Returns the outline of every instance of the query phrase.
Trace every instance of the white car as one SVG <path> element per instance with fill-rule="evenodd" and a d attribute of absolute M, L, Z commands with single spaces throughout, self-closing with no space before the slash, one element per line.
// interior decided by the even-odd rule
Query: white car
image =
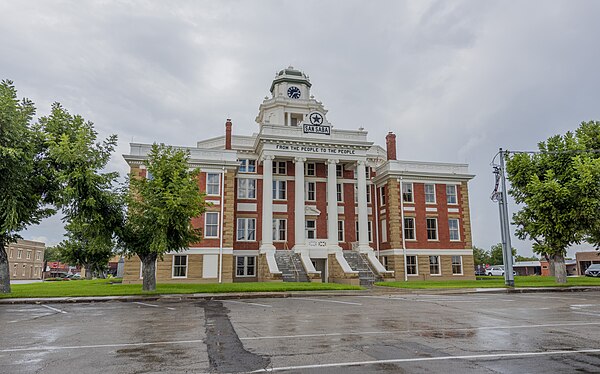
<path fill-rule="evenodd" d="M 496 265 L 486 269 L 486 275 L 489 276 L 504 276 L 505 272 L 504 267 L 503 265 Z M 513 275 L 516 275 L 516 273 L 517 272 L 513 271 Z"/>

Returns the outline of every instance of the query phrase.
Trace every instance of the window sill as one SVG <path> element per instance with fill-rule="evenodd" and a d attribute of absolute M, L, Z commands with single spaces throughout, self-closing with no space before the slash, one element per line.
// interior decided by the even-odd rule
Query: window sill
<path fill-rule="evenodd" d="M 172 276 L 172 279 L 187 279 L 187 276 Z"/>
<path fill-rule="evenodd" d="M 205 236 L 201 239 L 205 240 L 203 239 L 219 239 L 219 236 L 214 236 L 216 237 L 210 236 Z"/>
<path fill-rule="evenodd" d="M 456 276 L 463 276 L 464 274 L 463 273 L 455 274 L 454 273 L 451 275 Z"/>
<path fill-rule="evenodd" d="M 438 277 L 442 276 L 442 274 L 430 274 L 430 276 Z"/>

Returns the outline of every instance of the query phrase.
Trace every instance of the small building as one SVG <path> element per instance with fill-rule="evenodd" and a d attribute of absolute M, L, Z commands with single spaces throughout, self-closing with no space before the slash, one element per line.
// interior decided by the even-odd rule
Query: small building
<path fill-rule="evenodd" d="M 45 243 L 41 242 L 20 239 L 15 243 L 9 244 L 7 252 L 11 279 L 16 280 L 31 280 L 42 279 L 44 261 Z"/>
<path fill-rule="evenodd" d="M 517 273 L 515 274 L 521 276 L 538 275 L 542 275 L 542 266 L 540 261 L 518 261 L 513 264 L 513 270 Z"/>
<path fill-rule="evenodd" d="M 575 260 L 565 260 L 565 263 L 567 276 L 574 276 L 579 274 L 577 270 L 577 264 Z M 548 261 L 544 260 L 542 260 L 541 262 L 540 260 L 541 268 L 541 275 L 544 276 L 550 276 L 551 274 Z"/>
<path fill-rule="evenodd" d="M 600 263 L 600 252 L 596 251 L 587 251 L 583 252 L 577 252 L 575 255 L 578 275 L 584 275 L 585 271 L 590 265 Z"/>

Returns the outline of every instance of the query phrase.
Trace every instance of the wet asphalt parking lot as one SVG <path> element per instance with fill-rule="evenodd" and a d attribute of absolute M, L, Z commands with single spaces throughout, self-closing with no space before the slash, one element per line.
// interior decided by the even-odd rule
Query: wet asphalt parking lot
<path fill-rule="evenodd" d="M 555 292 L 520 294 L 464 294 L 458 295 L 366 294 L 362 295 L 222 300 L 123 302 L 26 305 L 0 305 L 0 373 L 228 373 L 251 372 L 316 373 L 581 373 L 600 372 L 600 292 Z"/>

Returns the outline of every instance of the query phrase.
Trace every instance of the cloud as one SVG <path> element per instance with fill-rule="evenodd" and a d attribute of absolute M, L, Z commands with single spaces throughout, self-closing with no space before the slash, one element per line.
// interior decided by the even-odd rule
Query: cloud
<path fill-rule="evenodd" d="M 398 136 L 398 156 L 403 159 L 469 163 L 477 177 L 470 183 L 474 244 L 488 248 L 500 239 L 496 206 L 488 198 L 494 183 L 489 162 L 498 148 L 531 149 L 543 138 L 575 128 L 581 121 L 600 118 L 597 89 L 599 85 L 597 36 L 600 29 L 595 17 L 600 10 L 600 2 L 530 1 L 513 2 L 464 0 L 460 1 L 383 1 L 368 3 L 361 1 L 261 1 L 181 2 L 139 1 L 119 2 L 37 1 L 0 3 L 0 42 L 6 52 L 0 55 L 3 78 L 13 78 L 21 95 L 34 99 L 41 115 L 47 113 L 51 102 L 59 101 L 71 111 L 93 121 L 103 137 L 113 133 L 119 134 L 119 147 L 109 167 L 124 173 L 128 169 L 119 154 L 127 153 L 130 140 L 192 146 L 198 140 L 221 135 L 225 118 L 233 118 L 235 134 L 250 134 L 258 130 L 254 117 L 276 71 L 291 64 L 310 74 L 313 94 L 329 108 L 328 119 L 338 128 L 366 128 L 372 141 L 383 145 L 386 132 L 395 131 Z M 59 218 L 27 232 L 60 242 L 62 234 Z M 519 253 L 528 254 L 529 244 L 516 242 Z"/>

